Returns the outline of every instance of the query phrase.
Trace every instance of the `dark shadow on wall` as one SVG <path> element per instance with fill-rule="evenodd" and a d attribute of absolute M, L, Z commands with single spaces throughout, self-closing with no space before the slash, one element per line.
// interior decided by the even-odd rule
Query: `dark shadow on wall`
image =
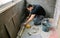
<path fill-rule="evenodd" d="M 23 16 L 21 18 L 21 22 L 22 24 L 25 20 L 27 16 L 25 15 L 27 14 L 26 11 L 27 2 L 28 1 L 24 0 L 24 3 L 21 16 Z"/>

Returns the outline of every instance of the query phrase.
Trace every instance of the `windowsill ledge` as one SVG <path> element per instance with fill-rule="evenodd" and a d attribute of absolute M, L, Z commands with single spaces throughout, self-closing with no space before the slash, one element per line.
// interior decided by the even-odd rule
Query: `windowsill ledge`
<path fill-rule="evenodd" d="M 19 0 L 17 1 L 9 2 L 9 3 L 2 6 L 0 6 L 0 14 L 7 10 L 8 9 L 16 4 L 21 1 L 23 0 Z"/>

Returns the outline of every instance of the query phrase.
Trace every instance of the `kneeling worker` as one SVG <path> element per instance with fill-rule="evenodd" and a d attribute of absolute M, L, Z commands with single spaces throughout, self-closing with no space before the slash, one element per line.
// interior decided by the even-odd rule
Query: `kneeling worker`
<path fill-rule="evenodd" d="M 29 12 L 29 16 L 30 16 L 28 20 L 24 23 L 24 25 L 28 24 L 30 21 L 34 20 L 34 23 L 35 25 L 39 25 L 40 24 L 42 19 L 45 17 L 46 13 L 44 9 L 42 9 L 44 8 L 39 5 L 33 5 L 29 4 L 27 7 L 27 9 Z M 34 19 L 34 18 L 35 18 L 36 19 Z"/>

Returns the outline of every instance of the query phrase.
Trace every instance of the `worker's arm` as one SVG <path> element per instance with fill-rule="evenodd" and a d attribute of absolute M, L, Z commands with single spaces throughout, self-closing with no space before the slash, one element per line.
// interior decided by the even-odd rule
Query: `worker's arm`
<path fill-rule="evenodd" d="M 32 14 L 28 20 L 24 23 L 25 25 L 31 21 L 31 19 L 32 21 L 35 16 L 35 14 Z"/>
<path fill-rule="evenodd" d="M 29 16 L 25 19 L 28 20 L 30 16 Z"/>

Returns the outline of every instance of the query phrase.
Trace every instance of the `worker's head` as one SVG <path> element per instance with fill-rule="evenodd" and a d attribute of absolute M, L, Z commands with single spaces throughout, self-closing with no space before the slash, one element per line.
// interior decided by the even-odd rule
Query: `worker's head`
<path fill-rule="evenodd" d="M 27 7 L 27 10 L 31 11 L 33 9 L 33 5 L 29 4 Z"/>

